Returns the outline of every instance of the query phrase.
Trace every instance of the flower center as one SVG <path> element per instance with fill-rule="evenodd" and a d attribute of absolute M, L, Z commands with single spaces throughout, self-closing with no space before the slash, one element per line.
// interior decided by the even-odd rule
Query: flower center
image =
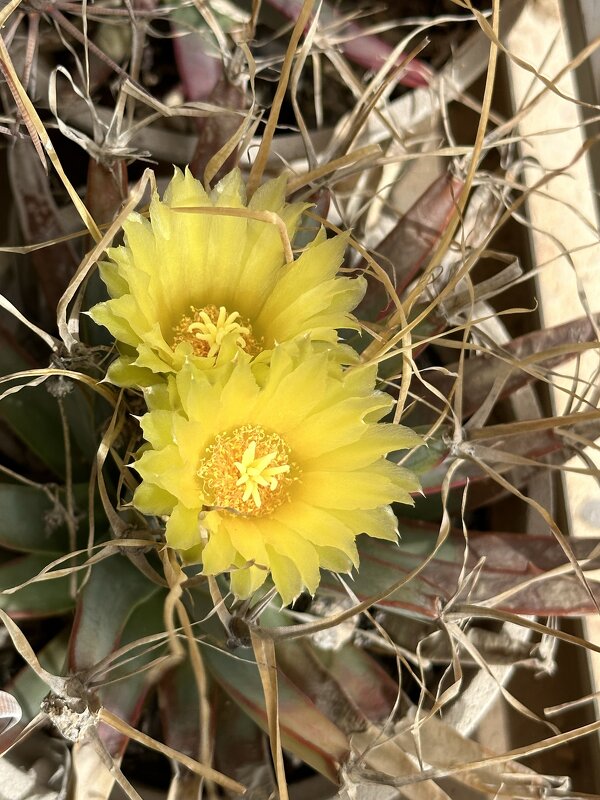
<path fill-rule="evenodd" d="M 217 307 L 214 303 L 199 309 L 190 305 L 189 314 L 184 315 L 173 331 L 173 348 L 181 342 L 189 342 L 195 355 L 203 357 L 213 357 L 217 356 L 225 338 L 231 335 L 236 345 L 251 355 L 257 355 L 262 349 L 260 342 L 254 337 L 250 323 L 236 311 L 230 313 L 224 306 Z"/>
<path fill-rule="evenodd" d="M 294 465 L 290 460 L 290 448 L 278 434 L 265 431 L 261 426 L 247 425 L 235 429 L 231 432 L 218 434 L 213 444 L 207 448 L 205 456 L 201 462 L 197 473 L 209 504 L 247 516 L 266 516 L 289 499 L 289 487 L 295 479 L 291 474 Z"/>

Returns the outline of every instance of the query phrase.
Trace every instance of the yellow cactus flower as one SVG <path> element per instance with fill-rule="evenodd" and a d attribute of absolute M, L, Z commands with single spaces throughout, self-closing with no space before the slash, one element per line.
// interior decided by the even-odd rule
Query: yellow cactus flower
<path fill-rule="evenodd" d="M 327 352 L 319 351 L 307 340 L 280 345 L 273 352 L 270 368 L 259 379 L 249 363 L 243 359 L 208 372 L 189 362 L 167 382 L 145 390 L 149 411 L 140 421 L 149 446 L 133 466 L 143 479 L 134 496 L 134 505 L 145 514 L 167 515 L 166 540 L 189 563 L 202 563 L 204 574 L 231 573 L 231 588 L 238 597 L 249 597 L 264 581 L 269 573 L 284 603 L 290 603 L 305 587 L 313 594 L 320 582 L 320 568 L 346 573 L 359 562 L 354 538 L 361 533 L 394 541 L 398 533 L 390 502 L 412 503 L 411 493 L 420 490 L 415 474 L 385 458 L 389 452 L 419 446 L 423 441 L 412 430 L 396 424 L 379 422 L 394 403 L 390 395 L 374 390 L 375 368 L 359 366 L 344 370 Z"/>
<path fill-rule="evenodd" d="M 264 184 L 247 204 L 240 170 L 230 172 L 209 195 L 189 171 L 176 170 L 162 200 L 155 194 L 150 205 L 149 220 L 133 213 L 124 224 L 125 245 L 107 250 L 108 261 L 100 265 L 100 273 L 112 298 L 91 308 L 92 319 L 108 328 L 117 340 L 121 356 L 110 367 L 108 379 L 117 384 L 147 386 L 180 369 L 186 359 L 193 359 L 199 367 L 209 368 L 232 359 L 238 352 L 266 364 L 275 344 L 306 335 L 327 347 L 337 342 L 337 329 L 358 327 L 350 313 L 365 293 L 365 280 L 336 276 L 348 240 L 345 234 L 328 239 L 322 229 L 311 244 L 295 258 L 290 245 L 307 204 L 285 202 L 285 176 Z M 352 356 L 349 348 L 335 350 L 344 357 Z"/>

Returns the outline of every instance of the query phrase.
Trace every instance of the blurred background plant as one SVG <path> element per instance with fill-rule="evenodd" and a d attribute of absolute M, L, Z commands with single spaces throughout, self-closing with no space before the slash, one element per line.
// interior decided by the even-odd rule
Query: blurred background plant
<path fill-rule="evenodd" d="M 0 780 L 5 797 L 109 797 L 115 784 L 126 797 L 268 796 L 386 798 L 575 797 L 599 789 L 592 768 L 577 768 L 597 747 L 579 739 L 600 729 L 592 704 L 579 697 L 595 687 L 574 675 L 577 652 L 600 650 L 581 630 L 555 619 L 598 613 L 597 539 L 570 537 L 559 475 L 598 475 L 589 449 L 600 432 L 597 404 L 598 323 L 579 275 L 575 320 L 547 327 L 536 281 L 562 258 L 576 274 L 576 250 L 563 245 L 563 230 L 543 226 L 530 207 L 544 193 L 588 233 L 581 250 L 597 242 L 594 219 L 547 185 L 582 160 L 595 141 L 578 120 L 551 119 L 553 130 L 521 131 L 549 96 L 597 112 L 556 82 L 592 54 L 595 44 L 551 72 L 552 39 L 530 64 L 506 47 L 525 15 L 555 20 L 557 3 L 485 2 L 332 3 L 224 0 L 39 3 L 11 0 L 2 7 L 3 213 L 0 270 L 0 588 L 3 749 Z M 176 165 L 188 165 L 209 186 L 237 163 L 253 185 L 287 170 L 289 197 L 314 203 L 293 245 L 305 247 L 320 225 L 353 230 L 344 269 L 368 276 L 369 291 L 358 311 L 364 330 L 349 340 L 365 360 L 379 361 L 382 386 L 397 399 L 396 420 L 419 430 L 429 443 L 407 459 L 425 487 L 413 510 L 400 508 L 401 543 L 360 540 L 361 570 L 348 581 L 326 574 L 318 593 L 284 610 L 266 601 L 234 605 L 222 582 L 190 579 L 162 548 L 161 521 L 136 514 L 129 505 L 136 478 L 125 468 L 142 439 L 134 416 L 142 410 L 141 396 L 100 382 L 113 355 L 111 340 L 81 312 L 105 297 L 94 266 L 130 211 L 148 205 L 148 166 L 163 188 Z M 497 699 L 533 728 L 529 739 L 494 749 L 482 732 Z M 580 148 L 542 164 L 528 146 L 555 130 L 583 131 Z M 556 253 L 540 261 L 530 244 L 541 228 Z M 518 693 L 537 674 L 543 700 L 546 711 Z M 520 101 L 509 91 L 515 70 L 529 81 Z M 553 761 L 530 757 L 562 744 Z"/>

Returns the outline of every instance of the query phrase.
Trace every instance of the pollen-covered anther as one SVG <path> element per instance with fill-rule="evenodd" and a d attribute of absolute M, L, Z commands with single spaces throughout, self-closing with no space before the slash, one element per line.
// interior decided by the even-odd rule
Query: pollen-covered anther
<path fill-rule="evenodd" d="M 217 307 L 214 303 L 199 309 L 190 305 L 189 313 L 183 316 L 180 321 L 173 329 L 173 348 L 181 342 L 189 342 L 195 355 L 203 357 L 213 357 L 217 356 L 226 337 L 231 335 L 236 345 L 251 355 L 257 355 L 262 349 L 260 342 L 254 337 L 250 323 L 236 311 L 230 312 L 223 306 Z"/>
<path fill-rule="evenodd" d="M 230 432 L 219 434 L 202 459 L 198 471 L 204 493 L 210 505 L 239 514 L 256 517 L 268 515 L 289 499 L 289 487 L 297 477 L 290 455 L 290 449 L 279 434 L 266 432 L 261 426 L 248 425 L 237 428 Z"/>

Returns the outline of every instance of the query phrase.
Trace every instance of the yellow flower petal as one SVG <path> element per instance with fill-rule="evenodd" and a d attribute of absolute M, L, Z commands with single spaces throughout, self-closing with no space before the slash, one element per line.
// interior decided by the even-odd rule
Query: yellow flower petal
<path fill-rule="evenodd" d="M 182 517 L 168 524 L 168 542 L 185 551 L 184 556 L 203 559 L 206 573 L 231 572 L 232 591 L 246 598 L 270 571 L 278 592 L 287 604 L 304 589 L 314 593 L 318 586 L 322 567 L 346 571 L 359 563 L 355 540 L 360 533 L 395 540 L 397 523 L 389 504 L 395 502 L 412 503 L 411 493 L 419 491 L 418 479 L 408 470 L 385 459 L 387 451 L 419 445 L 421 439 L 402 426 L 375 423 L 394 401 L 388 396 L 374 390 L 375 370 L 358 367 L 346 371 L 336 360 L 306 340 L 278 345 L 267 370 L 259 376 L 246 361 L 234 362 L 206 373 L 190 360 L 165 384 L 152 387 L 144 393 L 151 411 L 141 420 L 144 433 L 155 450 L 147 450 L 135 464 L 146 488 L 139 490 L 140 507 L 158 514 L 169 501 Z M 263 570 L 246 572 L 250 564 Z"/>
<path fill-rule="evenodd" d="M 196 207 L 210 205 L 210 200 L 201 182 L 195 179 L 187 166 L 184 172 L 175 167 L 173 177 L 165 192 L 164 201 L 169 205 Z"/>
<path fill-rule="evenodd" d="M 116 264 L 108 261 L 99 263 L 99 269 L 100 275 L 108 290 L 110 296 L 115 297 L 119 296 L 128 292 L 129 286 L 127 280 L 119 270 Z M 111 250 L 114 254 L 116 249 L 112 248 L 107 252 L 107 256 L 111 257 Z"/>
<path fill-rule="evenodd" d="M 224 525 L 218 525 L 218 527 L 210 529 L 210 537 L 202 552 L 202 556 L 203 570 L 204 574 L 215 575 L 229 571 L 235 563 L 237 552 L 233 545 L 226 529 Z M 203 519 L 202 524 L 206 524 Z"/>
<path fill-rule="evenodd" d="M 329 369 L 329 359 L 326 353 L 320 354 L 309 361 L 301 363 L 297 368 L 290 372 L 286 370 L 278 380 L 279 359 L 285 351 L 279 348 L 273 354 L 272 370 L 264 390 L 259 396 L 256 411 L 256 420 L 262 424 L 286 432 L 297 428 L 326 397 L 328 386 L 327 378 Z M 289 370 L 289 363 L 284 365 Z"/>
<path fill-rule="evenodd" d="M 167 410 L 158 410 L 151 414 L 147 414 L 142 418 L 141 423 L 144 437 L 151 445 L 155 450 L 161 449 L 166 447 L 173 442 L 173 429 L 174 415 Z"/>
<path fill-rule="evenodd" d="M 358 509 L 371 509 L 394 502 L 412 503 L 409 491 L 417 491 L 419 486 L 416 480 L 412 481 L 401 471 L 395 475 L 384 468 L 381 462 L 367 469 L 348 472 L 320 472 L 314 471 L 306 472 L 297 491 L 298 498 L 326 508 L 347 510 Z"/>
<path fill-rule="evenodd" d="M 261 526 L 266 544 L 266 549 L 270 556 L 275 552 L 294 561 L 304 585 L 310 593 L 314 593 L 320 581 L 319 563 L 315 548 L 308 540 L 280 523 L 274 518 L 262 520 Z"/>
<path fill-rule="evenodd" d="M 165 448 L 157 451 L 146 451 L 136 463 L 135 468 L 146 482 L 150 483 L 173 495 L 187 508 L 199 508 L 203 501 L 202 493 L 195 474 L 181 458 L 178 448 L 173 444 Z"/>
<path fill-rule="evenodd" d="M 390 506 L 384 506 L 373 509 L 359 509 L 347 510 L 331 509 L 330 513 L 351 529 L 355 534 L 364 533 L 372 537 L 396 542 L 398 538 L 398 522 Z"/>
<path fill-rule="evenodd" d="M 188 509 L 180 504 L 175 507 L 167 522 L 166 529 L 166 539 L 169 546 L 184 551 L 196 546 L 201 542 L 200 527 L 198 509 Z"/>
<path fill-rule="evenodd" d="M 335 572 L 349 574 L 352 570 L 353 562 L 344 552 L 334 548 L 328 547 L 318 547 L 316 548 L 320 564 L 324 568 Z"/>
<path fill-rule="evenodd" d="M 276 588 L 282 599 L 283 604 L 286 605 L 294 601 L 301 593 L 303 589 L 303 581 L 294 559 L 281 555 L 269 546 L 269 558 L 272 577 Z"/>
<path fill-rule="evenodd" d="M 418 447 L 423 444 L 422 438 L 412 430 L 404 426 L 384 423 L 374 426 L 365 425 L 360 437 L 355 441 L 347 445 L 317 456 L 307 462 L 307 466 L 318 469 L 327 470 L 345 469 L 349 470 L 356 469 L 366 466 L 382 455 L 390 452 Z"/>
<path fill-rule="evenodd" d="M 109 329 L 119 342 L 135 349 L 138 355 L 128 363 L 162 376 L 179 371 L 188 359 L 209 370 L 239 356 L 251 359 L 264 354 L 260 364 L 268 364 L 273 347 L 284 341 L 305 336 L 333 347 L 337 341 L 338 329 L 357 325 L 350 313 L 364 292 L 364 280 L 337 276 L 347 239 L 344 235 L 326 241 L 321 234 L 292 264 L 286 264 L 286 249 L 280 228 L 269 218 L 253 218 L 245 212 L 277 214 L 292 240 L 306 205 L 285 203 L 285 178 L 280 178 L 260 188 L 247 206 L 240 170 L 233 170 L 208 195 L 190 173 L 175 172 L 162 200 L 156 195 L 151 199 L 148 220 L 135 213 L 124 223 L 124 246 L 110 248 L 100 271 L 111 298 L 90 310 L 93 320 Z M 235 334 L 220 335 L 215 330 L 208 345 L 196 329 L 202 313 L 222 307 L 239 322 Z M 110 377 L 124 385 L 135 385 L 133 373 L 126 369 L 113 370 Z M 222 214 L 210 213 L 212 208 L 224 210 Z"/>
<path fill-rule="evenodd" d="M 105 302 L 96 305 L 89 313 L 92 319 L 98 324 L 106 326 L 119 342 L 128 344 L 134 347 L 139 343 L 139 337 L 132 328 L 126 317 L 119 314 L 116 309 Z"/>
<path fill-rule="evenodd" d="M 393 402 L 392 398 L 382 393 L 373 393 L 371 396 L 347 399 L 343 404 L 330 406 L 309 417 L 290 437 L 291 444 L 304 460 L 314 459 L 322 455 L 357 440 L 363 434 L 365 423 L 361 422 L 366 415 L 375 411 L 385 413 L 391 406 Z"/>
<path fill-rule="evenodd" d="M 358 566 L 358 556 L 355 543 L 356 530 L 330 512 L 299 500 L 281 507 L 273 514 L 276 520 L 295 531 L 315 546 L 333 548 L 344 552 L 349 559 Z"/>
<path fill-rule="evenodd" d="M 253 561 L 262 566 L 268 566 L 269 561 L 265 545 L 264 535 L 261 529 L 258 525 L 254 524 L 252 520 L 229 515 L 228 517 L 222 520 L 222 525 L 227 531 L 233 546 L 242 556 L 247 561 Z"/>
<path fill-rule="evenodd" d="M 107 373 L 106 379 L 110 382 L 120 386 L 126 386 L 148 387 L 154 384 L 157 379 L 156 375 L 151 371 L 147 369 L 141 368 L 133 364 L 131 357 L 125 356 L 120 356 L 110 364 Z"/>
<path fill-rule="evenodd" d="M 137 509 L 147 514 L 158 515 L 163 515 L 170 514 L 177 504 L 177 498 L 165 490 L 149 483 L 142 483 L 137 487 L 134 497 L 134 503 Z"/>
<path fill-rule="evenodd" d="M 287 176 L 283 174 L 278 177 L 260 186 L 254 193 L 248 205 L 251 209 L 258 211 L 270 210 L 275 212 L 279 212 L 285 204 L 285 196 L 287 180 Z"/>
<path fill-rule="evenodd" d="M 254 566 L 247 566 L 249 567 L 237 568 L 232 571 L 230 577 L 230 581 L 231 589 L 236 596 L 242 599 L 246 599 L 252 596 L 256 590 L 262 586 L 268 575 L 268 571 Z"/>

